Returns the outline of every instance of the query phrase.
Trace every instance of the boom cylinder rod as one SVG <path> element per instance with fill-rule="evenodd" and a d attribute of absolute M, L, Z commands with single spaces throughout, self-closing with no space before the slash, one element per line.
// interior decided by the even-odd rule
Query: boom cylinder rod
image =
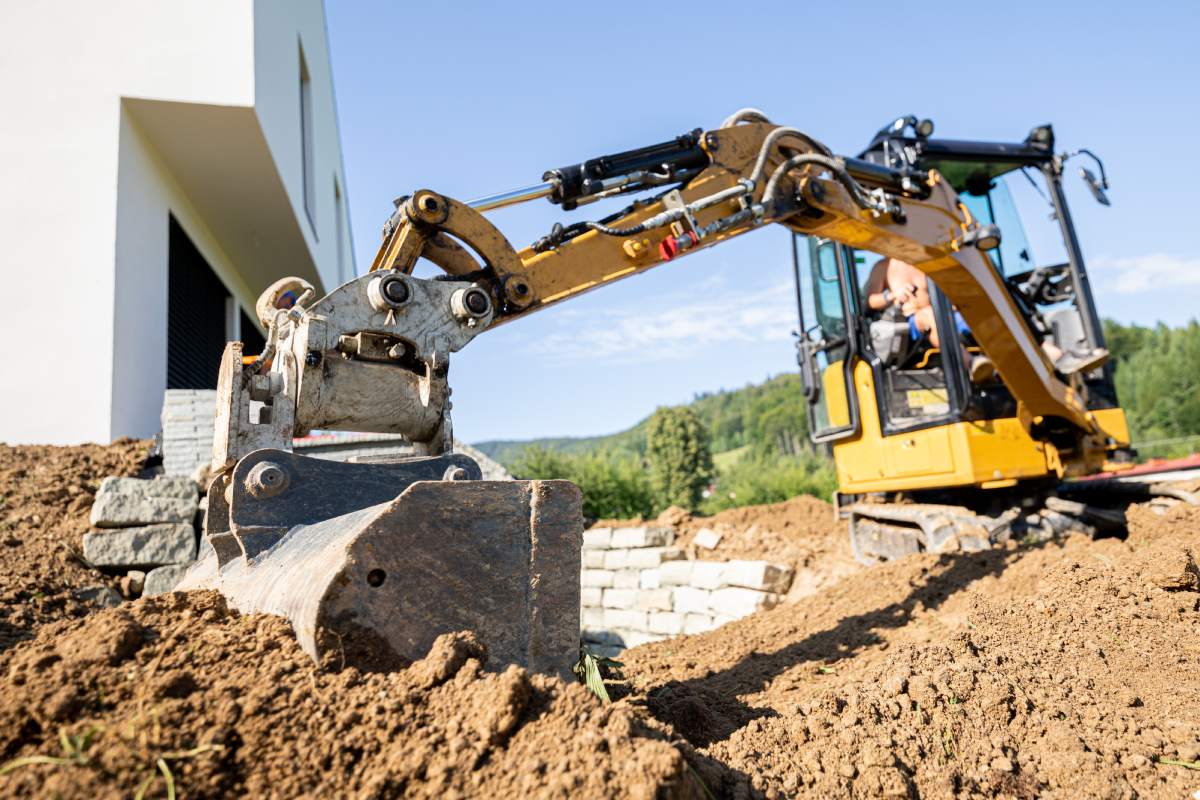
<path fill-rule="evenodd" d="M 468 206 L 481 212 L 517 204 L 549 196 L 553 193 L 558 184 L 552 181 L 542 183 L 482 197 L 468 202 Z"/>

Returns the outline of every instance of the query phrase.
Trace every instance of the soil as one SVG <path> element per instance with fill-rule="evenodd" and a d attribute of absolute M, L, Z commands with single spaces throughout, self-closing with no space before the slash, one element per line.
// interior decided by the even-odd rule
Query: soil
<path fill-rule="evenodd" d="M 95 605 L 78 594 L 87 587 L 117 587 L 116 579 L 88 566 L 82 557 L 82 536 L 88 529 L 88 518 L 95 493 L 105 475 L 137 475 L 151 446 L 148 441 L 120 440 L 109 446 L 88 445 L 79 447 L 0 446 L 0 640 L 0 656 L 17 642 L 30 637 L 40 626 L 59 619 L 81 616 L 95 609 Z"/>
<path fill-rule="evenodd" d="M 213 593 L 169 594 L 87 614 L 30 617 L 0 655 L 0 792 L 6 796 L 128 796 L 165 797 L 170 782 L 180 797 L 413 796 L 650 797 L 1189 797 L 1200 785 L 1200 510 L 1179 506 L 1162 516 L 1135 508 L 1127 541 L 1073 538 L 1061 543 L 967 555 L 922 555 L 868 570 L 854 568 L 806 598 L 698 635 L 643 646 L 624 653 L 624 681 L 609 684 L 617 702 L 604 705 L 582 688 L 513 668 L 488 670 L 485 649 L 469 631 L 440 638 L 427 658 L 395 673 L 321 672 L 300 651 L 285 620 L 265 615 L 238 615 Z M 848 546 L 827 505 L 805 500 L 678 523 L 686 547 L 696 528 L 729 523 L 720 556 L 837 562 Z M 28 583 L 57 598 L 82 578 L 65 567 L 42 572 L 17 542 L 0 565 L 4 586 Z M 44 504 L 60 510 L 55 529 L 69 545 L 86 526 L 87 510 L 65 497 Z M 42 488 L 63 482 L 49 472 L 31 481 L 18 505 L 8 487 L 6 512 L 25 518 Z M 30 598 L 3 595 L 5 620 Z"/>

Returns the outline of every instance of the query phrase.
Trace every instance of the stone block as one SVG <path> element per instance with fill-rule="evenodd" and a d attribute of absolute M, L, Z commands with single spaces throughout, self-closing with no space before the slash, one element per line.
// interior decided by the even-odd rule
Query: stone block
<path fill-rule="evenodd" d="M 659 588 L 655 589 L 642 589 L 637 591 L 633 607 L 639 610 L 652 611 L 669 611 L 673 610 L 672 589 L 668 588 Z"/>
<path fill-rule="evenodd" d="M 739 587 L 774 593 L 786 593 L 792 581 L 792 569 L 786 566 L 762 561 L 735 560 L 725 563 L 721 581 L 724 586 Z"/>
<path fill-rule="evenodd" d="M 719 588 L 722 584 L 722 580 L 725 567 L 725 562 L 693 561 L 691 578 L 689 584 L 693 587 L 710 590 Z"/>
<path fill-rule="evenodd" d="M 178 524 L 158 524 L 141 527 L 94 531 L 83 535 L 83 554 L 85 559 L 96 566 L 105 567 L 151 567 L 189 562 L 196 557 L 196 534 L 191 524 Z"/>
<path fill-rule="evenodd" d="M 673 636 L 684 633 L 685 615 L 669 611 L 665 612 L 651 612 L 648 616 L 648 628 L 653 633 Z"/>
<path fill-rule="evenodd" d="M 709 609 L 710 595 L 709 591 L 687 586 L 683 586 L 673 589 L 673 610 L 680 613 L 694 613 L 707 614 Z"/>
<path fill-rule="evenodd" d="M 652 642 L 662 640 L 662 635 L 653 634 L 645 630 L 637 630 L 623 629 L 615 632 L 621 639 L 626 648 L 633 647 Z"/>
<path fill-rule="evenodd" d="M 619 629 L 636 630 L 646 630 L 647 624 L 647 612 L 628 609 L 620 609 L 606 608 L 604 614 L 605 628 L 613 630 Z"/>
<path fill-rule="evenodd" d="M 615 570 L 623 569 L 626 565 L 629 551 L 625 549 L 609 549 L 604 551 L 604 569 Z"/>
<path fill-rule="evenodd" d="M 738 618 L 743 617 L 760 610 L 772 607 L 777 603 L 778 596 L 771 594 L 750 589 L 735 587 L 727 587 L 712 592 L 709 601 L 709 608 L 715 614 Z"/>
<path fill-rule="evenodd" d="M 642 570 L 639 574 L 639 588 L 648 589 L 656 589 L 662 586 L 661 577 L 661 572 L 657 569 Z"/>
<path fill-rule="evenodd" d="M 636 598 L 637 590 L 633 589 L 622 589 L 608 588 L 603 591 L 602 606 L 607 609 L 626 609 L 633 608 Z"/>
<path fill-rule="evenodd" d="M 685 586 L 691 584 L 692 565 L 697 562 L 683 560 L 664 562 L 659 568 L 661 586 Z"/>
<path fill-rule="evenodd" d="M 581 606 L 585 608 L 592 606 L 600 606 L 602 601 L 602 595 L 604 590 L 598 587 L 583 587 L 581 590 Z"/>
<path fill-rule="evenodd" d="M 604 625 L 604 612 L 602 608 L 596 607 L 584 607 L 581 612 L 581 627 L 585 632 L 603 629 Z"/>
<path fill-rule="evenodd" d="M 74 592 L 74 597 L 82 602 L 88 603 L 103 608 L 116 607 L 122 603 L 123 599 L 119 593 L 108 586 L 97 585 L 80 588 Z"/>
<path fill-rule="evenodd" d="M 684 634 L 696 634 L 706 632 L 712 630 L 715 626 L 713 618 L 706 614 L 702 614 L 688 613 L 684 619 Z"/>
<path fill-rule="evenodd" d="M 622 570 L 614 572 L 613 584 L 612 588 L 619 589 L 635 589 L 639 587 L 640 575 L 639 571 L 633 570 Z"/>
<path fill-rule="evenodd" d="M 629 568 L 646 569 L 658 567 L 661 563 L 684 558 L 684 553 L 679 549 L 672 547 L 652 547 L 627 550 L 624 565 Z"/>
<path fill-rule="evenodd" d="M 582 587 L 595 587 L 606 588 L 612 586 L 614 573 L 607 570 L 587 569 L 582 571 L 581 580 Z"/>
<path fill-rule="evenodd" d="M 674 532 L 672 528 L 656 526 L 640 526 L 636 527 L 618 528 L 613 530 L 611 547 L 625 548 L 665 547 L 672 544 L 674 540 Z"/>
<path fill-rule="evenodd" d="M 161 478 L 153 480 L 111 477 L 102 480 L 91 510 L 91 524 L 96 527 L 107 528 L 146 525 L 156 523 L 191 522 L 198 506 L 198 490 L 189 478 Z"/>
<path fill-rule="evenodd" d="M 735 621 L 736 617 L 724 615 L 715 615 L 713 619 L 714 623 L 714 627 L 719 627 L 730 622 Z"/>
<path fill-rule="evenodd" d="M 612 532 L 612 528 L 598 527 L 593 527 L 588 529 L 583 532 L 583 549 L 606 549 L 610 547 Z"/>
<path fill-rule="evenodd" d="M 586 569 L 604 569 L 605 559 L 607 551 L 598 549 L 584 549 L 582 552 L 582 566 Z"/>
<path fill-rule="evenodd" d="M 159 567 L 149 571 L 146 575 L 142 596 L 151 596 L 166 593 L 172 591 L 190 567 L 190 564 L 176 564 Z"/>
<path fill-rule="evenodd" d="M 709 528 L 703 528 L 697 532 L 693 538 L 693 542 L 697 547 L 709 550 L 713 550 L 717 548 L 722 538 L 721 534 Z"/>

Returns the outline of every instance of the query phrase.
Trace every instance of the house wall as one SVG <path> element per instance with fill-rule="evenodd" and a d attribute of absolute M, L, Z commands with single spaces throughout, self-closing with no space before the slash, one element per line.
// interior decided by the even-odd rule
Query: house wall
<path fill-rule="evenodd" d="M 0 194 L 0 269 L 9 297 L 0 327 L 10 343 L 4 392 L 0 392 L 0 441 L 15 443 L 107 442 L 120 435 L 148 436 L 157 430 L 166 370 L 167 218 L 172 213 L 235 297 L 248 309 L 279 262 L 300 263 L 291 249 L 275 247 L 277 262 L 250 263 L 258 236 L 300 243 L 328 289 L 339 283 L 332 181 L 337 174 L 345 198 L 321 0 L 207 0 L 203 3 L 124 0 L 119 3 L 44 0 L 37 3 L 0 3 L 0 106 L 8 123 L 0 126 L 0 173 L 8 190 Z M 299 216 L 299 230 L 305 229 L 299 148 L 298 49 L 284 44 L 302 38 L 313 79 L 318 211 L 316 230 L 306 232 L 307 249 L 277 215 L 257 231 L 249 208 L 249 230 L 231 232 L 197 209 L 192 187 L 160 158 L 170 128 L 148 129 L 130 109 L 161 103 L 208 110 L 211 126 L 235 125 L 238 137 L 229 142 L 254 144 L 229 155 L 275 162 L 272 178 L 287 189 L 278 205 Z M 228 185 L 229 198 L 239 197 L 238 186 Z M 235 251 L 229 236 L 242 235 Z M 181 163 L 176 140 L 173 165 Z"/>

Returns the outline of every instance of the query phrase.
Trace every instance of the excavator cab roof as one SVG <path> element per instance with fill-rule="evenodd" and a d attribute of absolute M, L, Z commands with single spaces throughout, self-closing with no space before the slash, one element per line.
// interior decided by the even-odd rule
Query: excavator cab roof
<path fill-rule="evenodd" d="M 1022 167 L 1041 168 L 1054 159 L 1054 133 L 1051 125 L 1036 126 L 1023 142 L 991 142 L 932 138 L 934 124 L 928 119 L 918 121 L 914 116 L 899 118 L 879 131 L 858 158 L 897 169 L 938 170 L 957 191 L 977 195 L 986 194 L 995 178 Z"/>

